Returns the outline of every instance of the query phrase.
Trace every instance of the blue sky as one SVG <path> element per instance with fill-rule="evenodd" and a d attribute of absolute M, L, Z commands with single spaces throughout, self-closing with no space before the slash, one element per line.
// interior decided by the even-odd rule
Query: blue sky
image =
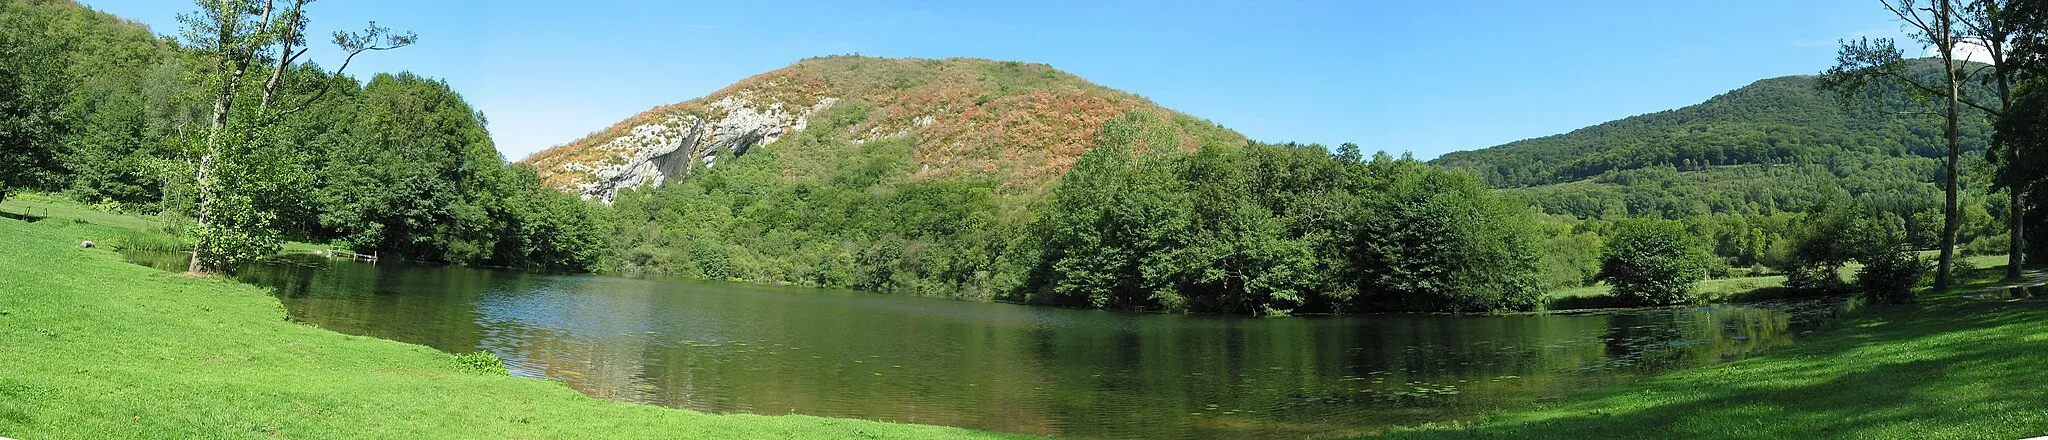
<path fill-rule="evenodd" d="M 418 46 L 361 57 L 349 71 L 357 76 L 405 70 L 446 80 L 489 118 L 496 145 L 510 160 L 575 139 L 654 106 L 692 99 L 744 78 L 812 56 L 855 53 L 891 57 L 970 57 L 1041 62 L 1243 132 L 1256 140 L 1359 144 L 1369 151 L 1411 152 L 1423 158 L 1567 131 L 1613 119 L 1689 105 L 1762 78 L 1818 72 L 1832 63 L 1837 38 L 1899 35 L 1899 28 L 1873 0 L 1573 1 L 1301 1 L 1023 2 L 538 1 L 326 0 L 308 7 L 315 35 L 360 28 L 369 20 L 420 34 Z M 194 7 L 178 0 L 83 0 L 90 6 L 148 24 L 159 34 L 176 33 L 176 15 Z M 312 58 L 332 68 L 341 60 L 322 37 Z"/>

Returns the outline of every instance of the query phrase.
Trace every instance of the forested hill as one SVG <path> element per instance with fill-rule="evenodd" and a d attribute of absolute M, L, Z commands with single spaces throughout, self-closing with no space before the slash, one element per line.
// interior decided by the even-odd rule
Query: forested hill
<path fill-rule="evenodd" d="M 1489 148 L 1445 154 L 1435 164 L 1476 171 L 1497 187 L 1522 187 L 1584 180 L 1615 171 L 1667 166 L 1683 171 L 1720 166 L 1760 164 L 1816 164 L 1848 158 L 1935 158 L 1943 155 L 1942 121 L 1931 105 L 1915 100 L 1898 87 L 1880 88 L 1859 99 L 1845 101 L 1818 86 L 1818 77 L 1802 75 L 1766 79 L 1692 106 L 1620 119 L 1563 134 L 1519 141 Z M 1971 111 L 1961 128 L 1965 152 L 1980 151 L 1987 145 L 1992 130 L 1981 114 Z M 1932 76 L 1939 68 L 1923 60 L 1914 67 Z M 1989 94 L 1980 85 L 1972 93 Z"/>
<path fill-rule="evenodd" d="M 1139 96 L 1100 86 L 1043 64 L 964 58 L 934 59 L 897 59 L 854 56 L 809 58 L 784 68 L 758 75 L 701 98 L 655 108 L 573 142 L 535 154 L 523 161 L 535 165 L 551 185 L 608 201 L 619 189 L 666 182 L 705 169 L 802 131 L 829 141 L 857 144 L 899 139 L 909 147 L 911 172 L 922 178 L 973 176 L 996 178 L 1003 193 L 1031 193 L 1066 172 L 1093 143 L 1096 132 L 1113 117 L 1141 111 L 1178 126 L 1179 143 L 1164 147 L 1191 150 L 1208 139 L 1242 144 L 1242 135 L 1161 107 Z M 784 154 L 811 158 L 805 161 L 830 168 L 840 165 L 841 156 L 813 149 L 784 149 Z"/>

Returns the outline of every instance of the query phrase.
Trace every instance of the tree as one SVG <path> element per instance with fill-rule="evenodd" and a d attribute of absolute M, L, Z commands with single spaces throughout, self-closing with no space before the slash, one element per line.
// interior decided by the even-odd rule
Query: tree
<path fill-rule="evenodd" d="M 1665 220 L 1632 220 L 1621 222 L 1603 252 L 1601 269 L 1597 278 L 1610 284 L 1613 296 L 1630 305 L 1662 306 L 1694 303 L 1698 301 L 1696 286 L 1705 276 L 1707 269 L 1707 256 L 1698 241 L 1685 231 L 1681 223 Z"/>
<path fill-rule="evenodd" d="M 1898 219 L 1879 216 L 1856 219 L 1849 228 L 1849 250 L 1863 266 L 1857 270 L 1856 274 L 1860 292 L 1864 297 L 1874 301 L 1893 303 L 1907 303 L 1915 300 L 1911 291 L 1927 268 L 1927 264 L 1907 248 L 1903 229 Z"/>
<path fill-rule="evenodd" d="M 1990 73 L 1984 80 L 1995 86 L 1999 105 L 1997 109 L 1984 109 L 2001 129 L 2007 126 L 2001 123 L 2014 106 L 2013 88 L 2020 68 L 2015 55 L 2017 41 L 2029 30 L 2042 31 L 2039 25 L 2029 25 L 2028 20 L 2041 18 L 2034 13 L 2038 2 L 2006 0 L 1971 0 L 1957 19 L 1969 37 L 1965 43 L 1983 48 L 1990 64 L 1976 69 L 1972 75 L 1989 69 Z M 1999 166 L 1996 183 L 2006 189 L 2008 197 L 2007 231 L 2009 235 L 2007 279 L 2021 278 L 2025 257 L 2025 186 L 2020 183 L 2014 169 L 2021 163 L 2022 151 L 2005 141 L 2010 137 L 2001 131 L 1986 154 L 1988 161 Z"/>
<path fill-rule="evenodd" d="M 445 83 L 408 73 L 376 75 L 362 91 L 359 109 L 344 143 L 329 152 L 334 162 L 322 170 L 321 222 L 360 252 L 376 251 L 399 258 L 461 264 L 477 263 L 495 255 L 496 240 L 505 238 L 504 207 L 512 189 L 501 186 L 505 167 L 486 131 L 482 118 Z"/>
<path fill-rule="evenodd" d="M 59 41 L 46 34 L 47 24 L 10 1 L 0 1 L 0 203 L 12 192 L 43 184 L 48 176 L 59 169 L 59 138 L 67 122 L 59 113 L 67 91 Z"/>
<path fill-rule="evenodd" d="M 1381 152 L 1369 161 L 1350 168 L 1343 185 L 1357 199 L 1339 216 L 1335 232 L 1347 279 L 1360 293 L 1351 301 L 1363 310 L 1481 312 L 1533 309 L 1538 304 L 1541 280 L 1538 232 L 1532 226 L 1527 209 L 1489 190 L 1478 176 L 1434 167 L 1406 157 L 1396 159 Z"/>
<path fill-rule="evenodd" d="M 1924 83 L 1907 71 L 1903 55 L 1890 38 L 1843 40 L 1837 64 L 1822 74 L 1823 84 L 1848 96 L 1861 93 L 1874 82 L 1887 82 L 1908 86 L 1917 93 L 1945 101 L 1946 172 L 1944 178 L 1945 198 L 1943 231 L 1940 238 L 1940 255 L 1935 284 L 1937 289 L 1950 286 L 1959 221 L 1960 161 L 1961 152 L 1958 135 L 1959 111 L 1962 104 L 1961 85 L 1966 74 L 1960 73 L 1960 63 L 1955 59 L 1959 36 L 1957 0 L 1933 0 L 1924 5 L 1915 0 L 1880 0 L 1880 4 L 1914 30 L 1914 37 L 1939 52 L 1945 83 L 1938 88 Z M 1973 107 L 1991 110 L 1972 103 Z"/>
<path fill-rule="evenodd" d="M 198 0 L 199 11 L 178 17 L 185 25 L 184 38 L 192 47 L 213 60 L 204 82 L 212 101 L 211 116 L 194 172 L 197 207 L 194 256 L 190 272 L 214 271 L 274 251 L 279 240 L 267 224 L 275 215 L 258 210 L 246 191 L 266 168 L 243 160 L 260 131 L 277 123 L 283 115 L 298 111 L 325 95 L 325 91 L 284 112 L 272 110 L 272 95 L 289 65 L 305 52 L 293 48 L 302 43 L 306 21 L 302 7 L 311 0 L 292 0 L 280 10 L 277 0 Z M 410 33 L 394 34 L 372 22 L 367 31 L 359 34 L 336 32 L 333 41 L 349 54 L 341 69 L 359 53 L 374 50 L 387 50 L 412 44 L 416 38 Z M 278 66 L 263 86 L 255 114 L 237 117 L 244 80 L 250 68 L 265 59 L 276 60 Z"/>
<path fill-rule="evenodd" d="M 1838 293 L 1848 286 L 1840 277 L 1841 269 L 1854 259 L 1857 239 L 1853 236 L 1853 228 L 1859 213 L 1852 207 L 1840 202 L 1830 202 L 1806 214 L 1792 239 L 1792 248 L 1782 266 L 1777 268 L 1787 274 L 1787 286 L 1797 290 L 1818 293 Z"/>
<path fill-rule="evenodd" d="M 1163 159 L 1139 157 L 1122 146 L 1114 144 L 1086 152 L 1073 171 L 1062 179 L 1050 199 L 1051 208 L 1042 224 L 1047 233 L 1039 270 L 1052 302 L 1110 309 L 1160 309 L 1186 303 L 1174 279 L 1185 265 L 1181 260 L 1192 234 L 1193 204 Z"/>

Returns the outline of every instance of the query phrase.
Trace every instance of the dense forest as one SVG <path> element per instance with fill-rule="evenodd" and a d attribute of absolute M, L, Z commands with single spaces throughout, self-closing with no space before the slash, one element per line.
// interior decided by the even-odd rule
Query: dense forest
<path fill-rule="evenodd" d="M 407 73 L 374 75 L 368 82 L 330 72 L 311 62 L 279 63 L 274 52 L 257 64 L 282 66 L 273 97 L 264 81 L 246 81 L 233 93 L 296 106 L 296 112 L 246 108 L 229 115 L 232 123 L 261 127 L 242 133 L 218 172 L 242 177 L 229 182 L 236 196 L 220 203 L 219 210 L 249 210 L 258 241 L 297 240 L 417 261 L 574 270 L 596 269 L 602 249 L 596 208 L 541 186 L 533 169 L 509 165 L 488 139 L 485 119 L 444 82 Z M 8 51 L 33 51 L 9 61 L 39 68 L 19 70 L 36 93 L 20 100 L 36 107 L 9 121 L 33 127 L 35 144 L 12 158 L 35 160 L 12 168 L 5 190 L 36 189 L 58 191 L 106 210 L 161 215 L 181 234 L 193 235 L 189 219 L 196 215 L 195 176 L 208 123 L 208 55 L 191 41 L 157 37 L 146 27 L 66 1 L 0 0 L 0 15 L 7 23 Z"/>

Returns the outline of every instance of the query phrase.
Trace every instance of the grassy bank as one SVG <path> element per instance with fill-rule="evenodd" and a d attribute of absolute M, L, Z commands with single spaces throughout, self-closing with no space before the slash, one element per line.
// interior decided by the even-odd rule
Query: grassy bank
<path fill-rule="evenodd" d="M 1840 328 L 1822 332 L 1796 345 L 1732 363 L 1674 373 L 1623 386 L 1586 391 L 1524 411 L 1497 414 L 1469 423 L 1431 425 L 1399 430 L 1386 436 L 1399 439 L 1527 438 L 1622 439 L 1659 438 L 1968 438 L 2009 439 L 2048 435 L 2048 325 L 2048 304 L 2039 299 L 2024 301 L 1969 300 L 1962 293 L 1994 288 L 1995 267 L 1973 273 L 1975 284 L 1949 292 L 1926 293 L 1917 305 L 1875 306 L 1850 314 Z"/>
<path fill-rule="evenodd" d="M 344 335 L 286 321 L 281 305 L 262 289 L 216 278 L 195 278 L 126 264 L 111 250 L 78 248 L 79 240 L 102 240 L 149 228 L 146 224 L 107 224 L 51 211 L 50 218 L 34 222 L 0 217 L 0 436 L 25 439 L 116 438 L 734 438 L 996 438 L 1004 435 L 949 428 L 803 416 L 719 415 L 591 399 L 555 382 L 465 372 L 450 355 L 422 346 Z M 10 198 L 4 211 L 20 214 L 23 207 Z"/>
<path fill-rule="evenodd" d="M 1698 284 L 1697 291 L 1701 299 L 1707 303 L 1739 302 L 1760 300 L 1781 299 L 1795 293 L 1784 290 L 1786 277 L 1781 275 L 1706 279 Z M 1555 290 L 1547 293 L 1544 298 L 1544 311 L 1592 309 L 1622 307 L 1610 294 L 1610 285 L 1598 285 Z M 1969 256 L 1962 259 L 1963 265 L 1983 273 L 1992 273 L 1986 269 L 2001 268 L 2009 261 L 2006 255 Z M 1843 269 L 1844 279 L 1853 279 L 1853 271 L 1861 266 L 1853 263 Z M 1935 257 L 1933 251 L 1927 251 L 1921 256 L 1931 261 Z"/>

